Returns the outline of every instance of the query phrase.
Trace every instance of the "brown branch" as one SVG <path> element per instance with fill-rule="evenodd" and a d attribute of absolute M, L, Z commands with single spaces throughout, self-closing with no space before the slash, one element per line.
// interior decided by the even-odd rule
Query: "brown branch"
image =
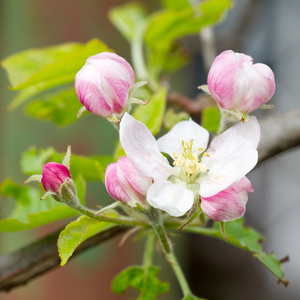
<path fill-rule="evenodd" d="M 209 95 L 202 93 L 204 94 L 200 94 L 194 99 L 192 99 L 181 94 L 176 92 L 169 92 L 167 96 L 167 101 L 181 108 L 185 111 L 191 115 L 199 115 L 205 108 L 210 107 L 217 107 L 216 102 Z"/>
<path fill-rule="evenodd" d="M 258 148 L 259 156 L 259 162 L 264 161 L 276 155 L 300 145 L 300 109 L 299 109 L 289 111 L 282 115 L 276 115 L 268 117 L 260 121 L 261 129 L 261 138 L 260 143 Z"/>
<path fill-rule="evenodd" d="M 59 266 L 60 262 L 57 247 L 57 240 L 61 230 L 54 233 L 24 248 L 0 257 L 0 291 L 8 291 L 11 289 L 24 284 L 36 277 L 51 270 L 52 269 Z M 126 231 L 130 227 L 117 226 L 100 233 L 82 243 L 75 251 L 72 257 L 91 247 L 103 242 L 113 237 L 122 232 Z"/>
<path fill-rule="evenodd" d="M 9 254 L 4 255 L 0 257 L 0 291 L 6 291 L 23 284 L 40 275 L 58 266 L 59 266 L 59 259 L 56 245 L 59 232 L 56 232 L 22 249 Z M 263 161 L 285 151 L 300 145 L 300 110 L 293 110 L 282 115 L 267 117 L 260 122 L 262 132 L 261 141 L 258 149 L 259 153 L 259 162 Z M 129 227 L 118 226 L 101 233 L 87 240 L 77 248 L 73 256 L 76 255 L 89 248 L 115 236 L 120 233 L 129 229 Z M 192 106 L 187 98 L 180 96 L 180 104 L 185 103 L 190 109 Z M 178 99 L 178 95 L 172 93 L 171 98 L 174 104 Z"/>

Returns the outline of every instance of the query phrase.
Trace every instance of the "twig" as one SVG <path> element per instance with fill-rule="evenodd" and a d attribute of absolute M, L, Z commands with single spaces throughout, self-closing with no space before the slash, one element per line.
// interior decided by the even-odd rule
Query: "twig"
<path fill-rule="evenodd" d="M 8 291 L 11 289 L 24 284 L 36 277 L 54 268 L 59 266 L 60 262 L 57 249 L 57 238 L 62 229 L 24 248 L 0 257 L 0 291 Z M 72 257 L 91 247 L 103 242 L 113 237 L 122 232 L 126 231 L 130 227 L 121 226 L 117 226 L 96 235 L 82 243 L 75 251 Z"/>

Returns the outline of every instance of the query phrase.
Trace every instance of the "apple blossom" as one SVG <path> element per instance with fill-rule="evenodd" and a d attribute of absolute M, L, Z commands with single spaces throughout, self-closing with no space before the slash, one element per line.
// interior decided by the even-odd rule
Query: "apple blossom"
<path fill-rule="evenodd" d="M 253 60 L 250 56 L 240 53 L 236 53 L 231 50 L 227 50 L 218 55 L 213 62 L 208 75 L 208 81 L 207 79 L 208 88 L 212 96 L 218 103 L 222 109 L 244 113 L 246 114 L 251 112 L 258 108 L 268 101 L 273 95 L 275 91 L 275 81 L 273 71 L 266 65 L 261 63 L 253 64 Z"/>
<path fill-rule="evenodd" d="M 132 202 L 132 203 L 136 202 L 144 203 L 146 197 L 147 191 L 152 182 L 150 178 L 144 176 L 137 171 L 128 158 L 127 156 L 119 158 L 118 162 L 110 164 L 106 169 L 105 176 L 105 182 L 106 188 L 110 195 L 114 198 L 122 202 L 127 203 Z"/>
<path fill-rule="evenodd" d="M 95 114 L 105 117 L 111 117 L 116 114 L 121 114 L 129 101 L 129 93 L 135 82 L 135 78 L 133 70 L 129 63 L 124 59 L 116 54 L 108 52 L 103 52 L 88 58 L 85 64 L 76 75 L 75 80 L 75 87 L 77 95 L 80 101 L 87 110 Z"/>
<path fill-rule="evenodd" d="M 120 123 L 120 139 L 123 149 L 134 167 L 143 175 L 153 179 L 153 183 L 147 191 L 147 201 L 151 206 L 165 211 L 173 216 L 182 216 L 192 208 L 195 194 L 205 199 L 212 197 L 229 188 L 242 179 L 257 163 L 258 155 L 256 150 L 260 136 L 260 130 L 259 125 L 255 117 L 250 117 L 248 123 L 238 123 L 213 139 L 208 150 L 204 151 L 207 147 L 209 134 L 206 130 L 191 120 L 179 122 L 167 134 L 156 140 L 146 126 L 126 113 Z M 221 221 L 228 221 L 228 214 L 223 202 L 215 202 L 215 207 L 221 212 L 218 216 Z M 229 210 L 240 210 L 239 206 L 231 205 L 231 201 L 245 203 L 245 196 L 233 198 L 227 197 Z M 170 166 L 167 159 L 162 155 L 161 151 L 170 155 L 174 160 L 174 168 Z M 243 194 L 245 189 L 240 188 Z"/>

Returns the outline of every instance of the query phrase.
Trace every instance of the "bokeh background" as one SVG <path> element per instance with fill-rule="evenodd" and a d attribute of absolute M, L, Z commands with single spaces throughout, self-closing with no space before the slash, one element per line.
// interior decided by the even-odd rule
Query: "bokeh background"
<path fill-rule="evenodd" d="M 265 249 L 270 252 L 274 251 L 279 258 L 290 255 L 290 262 L 284 265 L 287 279 L 291 281 L 288 288 L 278 285 L 275 278 L 257 261 L 249 254 L 219 241 L 203 237 L 188 235 L 176 240 L 176 250 L 195 293 L 212 300 L 259 300 L 300 299 L 300 234 L 300 152 L 296 149 L 266 162 L 251 172 L 249 176 L 255 190 L 248 202 L 246 218 L 248 224 L 266 235 Z M 299 94 L 300 46 L 300 2 L 296 0 L 236 0 L 235 5 L 223 22 L 214 29 L 218 53 L 229 48 L 252 56 L 255 62 L 267 63 L 274 70 L 277 86 L 272 102 L 276 110 L 261 112 L 259 117 L 274 113 L 282 113 L 291 109 L 300 108 Z M 85 42 L 94 37 L 101 39 L 119 54 L 130 61 L 129 45 L 108 20 L 107 13 L 111 7 L 129 2 L 118 0 L 0 0 L 0 59 L 22 50 L 53 45 L 70 41 Z M 72 144 L 74 153 L 83 155 L 110 154 L 118 137 L 111 125 L 97 116 L 91 115 L 67 127 L 60 128 L 49 122 L 40 122 L 25 115 L 21 108 L 9 114 L 5 109 L 15 94 L 7 89 L 9 85 L 4 71 L 0 69 L 0 180 L 10 177 L 21 183 L 25 180 L 19 169 L 20 154 L 32 145 L 45 148 L 53 145 L 59 152 L 64 152 L 68 144 Z M 40 299 L 72 300 L 89 299 L 128 299 L 134 296 L 129 292 L 123 296 L 113 295 L 109 288 L 112 277 L 129 264 L 141 263 L 143 240 L 134 245 L 129 240 L 120 248 L 120 237 L 92 249 L 71 261 L 64 268 L 58 268 L 7 294 L 0 294 L 0 299 L 9 300 Z M 197 86 L 206 83 L 200 39 L 196 36 L 183 40 L 195 56 L 192 63 L 170 78 L 172 88 L 191 97 L 197 96 Z M 62 226 L 64 221 L 34 230 L 17 233 L 0 233 L 0 254 L 17 249 Z M 171 292 L 158 298 L 177 300 L 181 295 L 173 275 L 167 264 L 157 255 L 155 262 L 163 266 L 161 280 L 171 280 Z M 93 205 L 101 200 L 101 205 L 110 202 L 102 183 L 89 183 L 87 192 L 88 200 Z M 11 210 L 12 204 L 0 198 L 0 217 L 4 217 Z M 144 1 L 150 12 L 160 6 L 160 0 Z"/>

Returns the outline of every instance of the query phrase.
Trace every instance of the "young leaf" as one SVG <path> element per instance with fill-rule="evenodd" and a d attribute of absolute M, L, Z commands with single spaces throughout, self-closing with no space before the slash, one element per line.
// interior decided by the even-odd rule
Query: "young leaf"
<path fill-rule="evenodd" d="M 0 192 L 3 197 L 13 197 L 16 201 L 16 205 L 13 211 L 9 217 L 0 220 L 0 231 L 8 232 L 24 230 L 33 228 L 59 220 L 69 217 L 79 215 L 76 211 L 68 207 L 64 204 L 58 202 L 51 198 L 47 198 L 41 201 L 40 199 L 45 192 L 37 189 L 32 185 L 18 185 L 11 180 L 7 179 L 0 186 Z M 78 196 L 82 203 L 84 201 L 85 185 L 81 178 L 74 180 L 77 187 Z"/>
<path fill-rule="evenodd" d="M 144 6 L 140 3 L 129 3 L 122 6 L 115 7 L 110 10 L 108 15 L 110 20 L 129 42 L 132 42 L 140 25 L 144 22 L 146 18 Z"/>
<path fill-rule="evenodd" d="M 53 121 L 56 125 L 64 126 L 69 124 L 77 120 L 77 114 L 82 105 L 78 99 L 75 89 L 72 86 L 71 88 L 60 90 L 53 93 L 49 93 L 36 98 L 27 106 L 26 110 L 27 114 L 36 118 L 40 119 L 49 120 Z"/>
<path fill-rule="evenodd" d="M 202 126 L 206 129 L 211 132 L 217 132 L 219 128 L 220 124 L 221 117 L 219 109 L 214 107 L 207 107 L 202 113 Z"/>
<path fill-rule="evenodd" d="M 61 266 L 64 266 L 72 255 L 77 247 L 83 242 L 87 239 L 99 233 L 109 229 L 117 225 L 116 224 L 89 219 L 89 218 L 85 216 L 81 216 L 77 219 L 66 226 L 64 230 L 60 234 L 58 240 L 58 247 L 59 255 L 61 259 Z M 117 214 L 111 213 L 110 214 L 111 217 L 117 217 Z"/>
<path fill-rule="evenodd" d="M 30 49 L 13 55 L 3 60 L 1 64 L 6 71 L 10 82 L 13 88 L 14 88 L 25 82 L 30 78 L 36 73 L 40 71 L 49 65 L 50 65 L 69 56 L 72 53 L 80 51 L 84 46 L 79 43 L 67 43 L 65 44 L 39 49 Z"/>
<path fill-rule="evenodd" d="M 284 279 L 284 274 L 281 265 L 280 261 L 276 258 L 274 254 L 270 253 L 265 253 L 262 248 L 261 243 L 264 239 L 262 235 L 254 229 L 244 226 L 244 222 L 243 218 L 230 222 L 226 222 L 226 232 L 231 244 L 235 246 L 245 250 L 251 252 L 253 256 L 259 259 L 285 286 L 289 283 Z M 201 234 L 213 237 L 220 239 L 224 241 L 227 240 L 223 236 L 217 224 L 213 228 L 195 227 L 192 226 L 183 228 L 183 232 L 184 231 Z"/>
<path fill-rule="evenodd" d="M 17 90 L 26 88 L 30 86 L 34 86 L 41 83 L 47 82 L 54 79 L 59 80 L 60 85 L 65 83 L 74 81 L 74 77 L 84 64 L 87 58 L 100 52 L 107 51 L 111 50 L 103 43 L 97 39 L 93 39 L 86 44 L 82 46 L 79 50 L 69 53 L 65 57 L 60 57 L 53 62 L 53 59 L 45 66 L 33 74 L 23 82 L 13 87 L 13 89 Z M 28 60 L 30 61 L 30 57 Z"/>
<path fill-rule="evenodd" d="M 139 296 L 138 300 L 154 300 L 158 294 L 162 294 L 167 292 L 169 290 L 168 283 L 163 283 L 156 277 L 160 270 L 160 267 L 152 266 L 146 269 L 141 266 L 130 266 L 121 272 L 114 278 L 112 283 L 111 288 L 116 294 L 120 294 L 124 292 L 130 287 L 132 287 L 142 292 Z"/>
<path fill-rule="evenodd" d="M 182 300 L 205 300 L 207 299 L 197 297 L 193 295 L 187 295 L 189 296 L 185 296 Z"/>
<path fill-rule="evenodd" d="M 157 134 L 159 132 L 162 125 L 166 104 L 167 89 L 162 87 L 159 91 L 154 94 L 150 101 L 147 105 L 141 105 L 137 106 L 132 115 L 136 119 L 140 121 L 145 124 L 153 135 Z"/>
<path fill-rule="evenodd" d="M 79 173 L 82 175 L 85 181 L 100 181 L 104 179 L 104 175 L 106 166 L 112 162 L 114 158 L 107 156 L 93 156 L 89 157 L 79 156 L 72 153 L 71 160 L 71 173 L 72 177 L 76 177 Z M 44 164 L 50 161 L 55 162 L 61 163 L 65 153 L 57 153 L 53 148 L 41 149 L 38 154 L 36 147 L 31 147 L 26 151 L 22 154 L 21 163 L 21 168 L 23 173 L 27 175 L 40 174 L 42 173 L 42 169 Z"/>
<path fill-rule="evenodd" d="M 185 6 L 179 10 L 167 9 L 154 14 L 151 19 L 147 30 L 145 39 L 148 46 L 153 49 L 160 50 L 169 49 L 174 40 L 185 35 L 197 33 L 201 28 L 215 23 L 220 19 L 223 14 L 231 5 L 230 0 L 208 0 L 203 2 L 200 6 L 194 8 L 190 6 Z M 199 9 L 200 13 L 195 15 L 195 10 Z"/>

